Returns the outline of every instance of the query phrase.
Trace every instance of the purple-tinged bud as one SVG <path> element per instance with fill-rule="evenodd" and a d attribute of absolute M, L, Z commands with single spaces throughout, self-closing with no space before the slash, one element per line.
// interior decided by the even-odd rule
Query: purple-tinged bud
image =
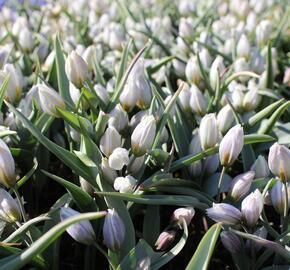
<path fill-rule="evenodd" d="M 254 171 L 255 171 L 255 177 L 256 179 L 260 178 L 264 178 L 269 177 L 270 173 L 270 171 L 266 159 L 261 155 L 260 154 L 254 163 L 251 167 L 251 170 Z"/>
<path fill-rule="evenodd" d="M 281 216 L 284 212 L 285 204 L 286 201 L 285 186 L 281 181 L 277 181 L 270 191 L 271 201 L 273 206 L 277 213 L 281 214 Z M 287 211 L 289 210 L 290 200 L 290 187 L 288 183 L 287 182 L 288 201 L 288 207 Z"/>
<path fill-rule="evenodd" d="M 171 245 L 175 238 L 176 232 L 172 230 L 170 231 L 165 231 L 160 234 L 155 244 L 156 250 L 164 251 L 165 250 Z"/>
<path fill-rule="evenodd" d="M 232 180 L 231 185 L 229 191 L 229 195 L 234 201 L 238 201 L 248 193 L 250 189 L 252 182 L 255 176 L 255 172 L 254 171 L 250 171 L 245 173 L 244 173 L 237 176 Z"/>
<path fill-rule="evenodd" d="M 84 220 L 70 226 L 66 229 L 67 233 L 76 241 L 83 244 L 88 245 L 90 245 L 94 243 L 96 238 L 93 228 L 90 222 L 86 220 Z M 80 213 L 68 207 L 62 207 L 60 211 L 60 217 L 61 221 L 62 221 L 73 216 L 79 215 Z"/>
<path fill-rule="evenodd" d="M 223 138 L 220 144 L 219 149 L 219 154 L 222 167 L 223 166 L 228 166 L 233 164 L 234 162 L 238 157 L 242 150 L 244 143 L 244 137 L 243 139 L 244 134 L 243 129 L 241 125 L 237 125 L 233 127 L 232 127 Z"/>
<path fill-rule="evenodd" d="M 180 224 L 182 224 L 182 219 L 184 219 L 187 225 L 187 227 L 190 223 L 192 219 L 195 214 L 195 211 L 193 207 L 186 207 L 184 208 L 179 208 L 174 211 L 172 216 L 172 220 L 176 221 Z"/>
<path fill-rule="evenodd" d="M 241 251 L 242 243 L 240 239 L 237 235 L 232 232 L 228 231 L 224 231 L 220 234 L 221 240 L 221 241 L 223 245 L 229 252 L 233 254 L 237 254 Z"/>
<path fill-rule="evenodd" d="M 290 161 L 290 151 L 286 146 L 276 143 L 271 146 L 271 147 L 269 151 L 268 161 L 269 167 L 272 173 L 276 176 L 280 178 L 282 182 L 289 181 L 290 179 L 290 165 L 289 167 Z"/>
<path fill-rule="evenodd" d="M 258 189 L 257 189 L 246 197 L 242 202 L 241 206 L 241 210 L 243 217 L 244 220 L 249 227 L 251 227 L 255 226 L 258 220 L 263 209 L 263 200 L 262 195 Z"/>
<path fill-rule="evenodd" d="M 217 222 L 219 222 L 230 225 L 235 225 L 241 222 L 242 214 L 238 209 L 233 206 L 229 204 L 223 203 L 219 203 L 217 204 L 213 203 L 213 207 L 206 210 L 208 217 Z"/>
<path fill-rule="evenodd" d="M 103 232 L 104 244 L 110 249 L 114 251 L 116 251 L 120 250 L 121 246 L 124 241 L 125 237 L 125 230 L 126 232 L 125 226 L 122 220 L 118 214 L 115 209 L 108 209 L 108 212 L 105 218 L 105 219 L 103 227 Z"/>

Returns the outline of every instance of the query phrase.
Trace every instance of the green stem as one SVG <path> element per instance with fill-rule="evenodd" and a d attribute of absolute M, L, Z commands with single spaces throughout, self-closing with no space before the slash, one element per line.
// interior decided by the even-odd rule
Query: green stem
<path fill-rule="evenodd" d="M 21 199 L 20 195 L 17 189 L 17 186 L 13 187 L 12 189 L 16 196 L 16 198 L 20 207 L 21 212 L 23 219 L 24 222 L 27 222 L 27 218 L 24 206 Z"/>
<path fill-rule="evenodd" d="M 219 178 L 217 192 L 217 201 L 219 204 L 220 200 L 220 197 L 222 182 L 226 169 L 225 165 L 224 167 L 223 165 L 222 171 Z"/>

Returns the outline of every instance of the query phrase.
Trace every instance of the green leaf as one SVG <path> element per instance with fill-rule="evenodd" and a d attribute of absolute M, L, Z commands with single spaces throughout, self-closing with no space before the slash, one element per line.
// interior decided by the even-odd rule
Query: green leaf
<path fill-rule="evenodd" d="M 59 146 L 51 141 L 47 138 L 28 120 L 21 112 L 17 110 L 10 104 L 6 102 L 6 104 L 11 111 L 21 120 L 24 125 L 39 142 L 44 145 L 47 149 L 53 153 L 69 167 L 77 174 L 81 176 L 87 180 L 87 179 L 91 179 L 91 176 L 86 168 L 78 158 L 73 154 L 67 150 Z"/>
<path fill-rule="evenodd" d="M 189 264 L 187 265 L 186 270 L 205 270 L 207 269 L 212 255 L 215 248 L 216 243 L 221 230 L 221 224 L 215 224 L 209 229 L 200 242 Z"/>
<path fill-rule="evenodd" d="M 92 212 L 97 211 L 99 210 L 95 202 L 89 194 L 76 185 L 62 178 L 43 170 L 42 171 L 43 173 L 50 178 L 54 180 L 61 185 L 66 188 L 69 193 L 76 204 L 83 212 L 87 211 L 88 212 Z"/>
<path fill-rule="evenodd" d="M 157 205 L 147 205 L 146 210 L 143 222 L 143 236 L 146 241 L 153 247 L 160 233 L 160 219 L 159 206 Z"/>
<path fill-rule="evenodd" d="M 54 43 L 55 57 L 56 65 L 57 77 L 59 92 L 61 96 L 69 105 L 74 106 L 69 91 L 69 83 L 65 70 L 65 59 L 62 50 L 58 34 L 55 38 Z"/>
<path fill-rule="evenodd" d="M 166 57 L 165 57 L 161 59 L 156 63 L 147 67 L 147 72 L 151 74 L 154 74 L 155 73 L 162 68 L 162 67 L 176 58 L 175 56 L 168 56 Z"/>
<path fill-rule="evenodd" d="M 267 49 L 267 59 L 266 64 L 267 62 L 266 75 L 266 87 L 269 89 L 273 89 L 274 77 L 273 71 L 272 58 L 272 48 L 271 41 L 269 41 Z"/>
<path fill-rule="evenodd" d="M 1 110 L 3 102 L 5 95 L 8 85 L 10 77 L 8 74 L 8 77 L 7 75 L 1 85 L 0 90 L 0 110 Z"/>
<path fill-rule="evenodd" d="M 51 244 L 59 237 L 63 234 L 68 227 L 74 224 L 84 220 L 90 220 L 102 218 L 106 215 L 106 212 L 97 212 L 93 213 L 86 213 L 71 217 L 63 221 L 52 228 L 44 234 L 29 247 L 27 248 L 18 255 L 0 266 L 0 270 L 17 270 L 22 268 L 28 263 L 36 256 L 41 253 Z"/>

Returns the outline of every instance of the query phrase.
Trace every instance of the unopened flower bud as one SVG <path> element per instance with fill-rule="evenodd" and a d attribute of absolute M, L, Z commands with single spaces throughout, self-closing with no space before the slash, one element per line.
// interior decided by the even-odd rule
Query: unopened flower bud
<path fill-rule="evenodd" d="M 232 109 L 228 103 L 227 105 L 222 108 L 219 112 L 217 116 L 217 124 L 219 129 L 222 134 L 225 134 L 232 126 L 234 122 L 234 114 Z"/>
<path fill-rule="evenodd" d="M 222 167 L 223 166 L 228 166 L 232 164 L 237 159 L 239 155 L 242 150 L 244 143 L 244 137 L 243 139 L 244 134 L 243 129 L 241 125 L 237 125 L 233 127 L 232 127 L 223 138 L 220 144 L 219 149 L 219 154 Z"/>
<path fill-rule="evenodd" d="M 289 181 L 290 179 L 290 165 L 289 167 L 290 161 L 290 151 L 286 146 L 276 143 L 271 146 L 271 147 L 269 151 L 268 162 L 269 167 L 272 173 L 276 176 L 280 178 L 282 182 Z"/>
<path fill-rule="evenodd" d="M 120 192 L 121 193 L 133 193 L 135 187 L 137 182 L 137 180 L 133 177 L 129 175 L 125 177 L 117 177 L 114 182 L 114 189 Z"/>
<path fill-rule="evenodd" d="M 80 185 L 80 186 L 82 189 L 84 191 L 91 195 L 93 195 L 94 191 L 94 188 L 88 181 L 81 177 L 79 177 Z"/>
<path fill-rule="evenodd" d="M 224 231 L 220 234 L 221 240 L 221 241 L 223 245 L 229 252 L 233 254 L 237 254 L 240 252 L 242 245 L 242 243 L 240 239 L 237 235 L 232 232 L 228 231 Z"/>
<path fill-rule="evenodd" d="M 76 51 L 72 51 L 68 56 L 65 63 L 65 71 L 68 78 L 70 82 L 74 84 L 77 88 L 81 88 L 83 85 L 88 76 L 88 67 L 86 63 L 81 56 L 76 53 Z"/>
<path fill-rule="evenodd" d="M 251 227 L 255 226 L 258 220 L 263 209 L 263 200 L 262 195 L 258 189 L 257 189 L 246 197 L 242 202 L 241 206 L 241 210 L 243 217 L 244 220 L 249 227 Z"/>
<path fill-rule="evenodd" d="M 255 177 L 256 179 L 260 178 L 264 178 L 269 177 L 270 173 L 270 171 L 266 159 L 261 155 L 260 154 L 254 163 L 251 167 L 251 170 L 254 171 L 255 171 Z"/>
<path fill-rule="evenodd" d="M 286 198 L 285 190 L 285 186 L 281 181 L 277 181 L 275 185 L 272 188 L 270 193 L 271 199 L 272 204 L 277 213 L 278 213 L 281 215 L 285 214 L 284 213 Z M 289 210 L 290 200 L 290 187 L 288 183 L 287 182 L 288 201 L 288 207 L 287 211 Z"/>
<path fill-rule="evenodd" d="M 0 219 L 1 219 L 9 223 L 12 223 L 16 221 L 21 221 L 21 212 L 20 208 L 18 204 L 9 193 L 5 190 L 1 188 L 0 189 Z"/>
<path fill-rule="evenodd" d="M 230 225 L 235 225 L 241 222 L 242 215 L 240 211 L 240 210 L 229 204 L 224 203 L 220 203 L 216 204 L 214 202 L 212 208 L 208 208 L 206 211 L 208 217 L 217 222 L 219 222 Z"/>
<path fill-rule="evenodd" d="M 190 223 L 192 219 L 195 214 L 195 211 L 193 207 L 186 207 L 184 208 L 179 208 L 175 210 L 172 216 L 172 220 L 177 221 L 179 225 L 182 224 L 182 219 L 184 219 L 187 225 L 187 227 Z"/>
<path fill-rule="evenodd" d="M 187 17 L 187 18 L 182 17 L 181 19 L 180 17 L 179 28 L 179 36 L 183 38 L 191 39 L 193 38 L 194 30 L 193 23 L 194 25 L 193 19 L 191 17 Z"/>
<path fill-rule="evenodd" d="M 108 163 L 108 160 L 106 158 L 102 158 L 101 168 L 104 178 L 111 184 L 113 184 L 115 179 L 116 179 L 118 175 L 117 176 L 117 172 L 110 167 Z"/>
<path fill-rule="evenodd" d="M 190 89 L 191 93 L 190 102 L 190 106 L 193 112 L 198 115 L 201 116 L 202 116 L 206 113 L 207 107 L 207 101 L 200 90 L 198 89 L 196 85 L 192 85 Z"/>
<path fill-rule="evenodd" d="M 206 158 L 203 162 L 203 173 L 207 176 L 212 174 L 215 173 L 219 166 L 219 155 L 217 154 L 210 156 Z"/>
<path fill-rule="evenodd" d="M 183 90 L 179 95 L 179 97 L 178 97 L 181 108 L 186 112 L 190 112 L 191 110 L 190 105 L 191 91 L 188 85 L 186 83 L 185 86 Z"/>
<path fill-rule="evenodd" d="M 197 57 L 195 56 L 191 58 L 190 58 L 186 66 L 186 67 L 185 71 L 186 77 L 189 83 L 197 85 L 201 82 L 202 77 L 200 69 L 198 63 Z"/>
<path fill-rule="evenodd" d="M 243 107 L 245 111 L 252 111 L 256 109 L 259 104 L 261 100 L 261 98 L 258 92 L 258 89 L 256 88 L 251 88 L 245 95 L 243 101 Z"/>
<path fill-rule="evenodd" d="M 242 34 L 240 38 L 238 43 L 237 44 L 237 57 L 239 58 L 243 57 L 247 59 L 249 58 L 251 51 L 251 47 L 247 37 L 245 34 Z"/>
<path fill-rule="evenodd" d="M 258 25 L 256 28 L 256 40 L 259 46 L 261 46 L 261 47 L 267 44 L 268 40 L 269 40 L 272 33 L 272 23 L 268 20 L 262 20 Z"/>
<path fill-rule="evenodd" d="M 89 70 L 92 70 L 93 68 L 94 50 L 94 46 L 90 45 L 92 46 L 87 47 L 83 53 L 82 52 L 82 57 L 84 61 L 85 61 L 87 65 Z"/>
<path fill-rule="evenodd" d="M 198 154 L 203 151 L 202 150 L 200 142 L 200 139 L 198 130 L 196 130 L 190 143 L 189 150 L 189 154 L 194 155 Z M 189 165 L 189 170 L 191 174 L 194 177 L 199 177 L 202 171 L 202 164 L 201 160 L 198 160 Z"/>
<path fill-rule="evenodd" d="M 9 188 L 14 187 L 14 186 L 16 182 L 15 169 L 15 165 L 14 160 L 10 151 L 8 147 L 3 140 L 0 139 L 0 183 L 6 187 Z"/>
<path fill-rule="evenodd" d="M 161 251 L 165 250 L 171 245 L 175 238 L 176 232 L 172 230 L 170 231 L 165 231 L 160 234 L 155 244 L 156 248 L 156 250 L 160 250 Z"/>
<path fill-rule="evenodd" d="M 100 143 L 100 148 L 103 153 L 108 157 L 112 154 L 113 150 L 119 147 L 121 147 L 121 136 L 118 132 L 114 127 L 109 126 L 101 138 Z"/>
<path fill-rule="evenodd" d="M 202 149 L 206 150 L 213 147 L 218 143 L 219 139 L 219 130 L 218 130 L 216 117 L 214 113 L 210 113 L 210 114 L 205 115 L 202 119 L 200 123 L 199 132 L 200 141 Z"/>
<path fill-rule="evenodd" d="M 119 170 L 120 170 L 126 165 L 128 165 L 129 161 L 129 153 L 127 149 L 118 147 L 119 148 L 115 148 L 112 153 L 109 157 L 108 161 L 109 165 L 112 169 Z"/>
<path fill-rule="evenodd" d="M 55 107 L 57 107 L 61 109 L 65 109 L 65 103 L 57 92 L 47 86 L 43 84 L 39 84 L 37 85 L 38 89 L 38 95 L 41 109 L 46 113 L 55 117 L 59 117 L 59 114 Z"/>
<path fill-rule="evenodd" d="M 66 229 L 67 233 L 76 241 L 83 244 L 88 245 L 90 245 L 94 243 L 96 238 L 93 228 L 90 222 L 86 220 L 84 220 L 70 226 Z M 60 217 L 61 221 L 63 221 L 71 217 L 76 216 L 80 214 L 79 212 L 71 208 L 67 207 L 62 207 L 60 210 Z"/>
<path fill-rule="evenodd" d="M 115 209 L 108 209 L 108 212 L 105 218 L 105 219 L 103 227 L 103 232 L 104 244 L 110 249 L 114 251 L 116 251 L 120 250 L 121 246 L 124 241 L 125 237 L 125 230 L 126 232 L 125 226 L 122 220 L 118 214 Z"/>
<path fill-rule="evenodd" d="M 106 106 L 109 102 L 110 98 L 108 94 L 107 89 L 103 86 L 99 84 L 98 84 L 94 86 L 94 89 L 97 95 Z"/>
<path fill-rule="evenodd" d="M 144 155 L 148 149 L 150 149 L 153 143 L 155 137 L 156 127 L 156 121 L 153 115 L 151 115 L 143 118 L 141 122 L 137 125 L 133 132 L 131 136 L 131 145 L 133 154 L 138 157 Z"/>
<path fill-rule="evenodd" d="M 109 115 L 110 117 L 108 123 L 109 126 L 113 126 L 119 132 L 123 131 L 128 125 L 128 123 L 129 121 L 127 112 L 124 110 L 120 104 L 117 104 L 115 108 L 111 111 Z"/>
<path fill-rule="evenodd" d="M 32 51 L 34 46 L 33 33 L 26 27 L 20 31 L 19 36 L 19 43 L 22 49 L 26 52 L 30 52 Z"/>
<path fill-rule="evenodd" d="M 212 64 L 210 70 L 210 84 L 213 89 L 216 90 L 218 83 L 218 79 L 222 73 L 224 71 L 225 67 L 223 63 L 223 58 L 221 56 L 217 56 L 213 63 Z"/>
<path fill-rule="evenodd" d="M 251 185 L 255 175 L 255 173 L 254 171 L 250 171 L 245 173 L 244 173 L 237 176 L 232 180 L 231 185 L 229 191 L 229 195 L 234 201 L 238 201 L 239 200 L 249 192 Z"/>

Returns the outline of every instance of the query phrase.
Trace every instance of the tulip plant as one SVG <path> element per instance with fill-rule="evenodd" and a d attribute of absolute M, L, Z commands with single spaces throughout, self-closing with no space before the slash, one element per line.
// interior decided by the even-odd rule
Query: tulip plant
<path fill-rule="evenodd" d="M 290 261 L 290 109 L 290 53 L 289 2 L 285 0 L 155 0 L 91 0 L 25 0 L 19 1 L 1 1 L 0 17 L 0 270 L 35 269 L 87 269 L 133 270 L 182 269 L 190 270 L 209 269 L 289 269 Z"/>

